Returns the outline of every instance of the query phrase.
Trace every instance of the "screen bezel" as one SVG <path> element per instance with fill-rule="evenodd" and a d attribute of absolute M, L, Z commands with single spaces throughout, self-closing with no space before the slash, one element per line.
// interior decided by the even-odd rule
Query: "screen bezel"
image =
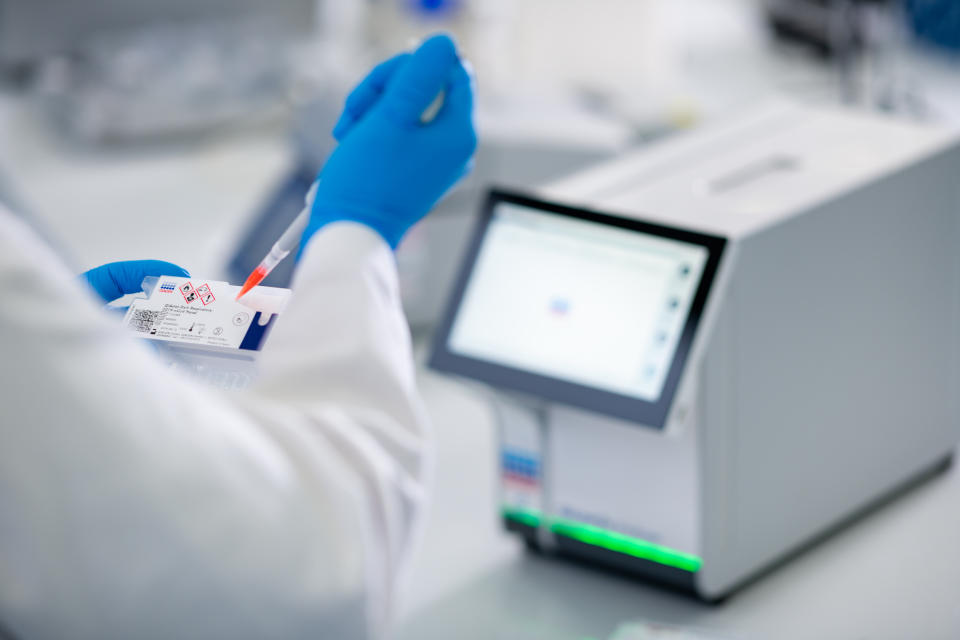
<path fill-rule="evenodd" d="M 558 204 L 515 192 L 492 189 L 483 206 L 435 336 L 429 366 L 434 370 L 480 381 L 499 389 L 530 394 L 553 402 L 602 414 L 659 429 L 664 427 L 672 403 L 726 245 L 726 238 L 603 213 L 588 209 Z M 449 349 L 450 335 L 497 205 L 507 203 L 566 217 L 608 225 L 637 232 L 706 247 L 708 256 L 658 400 L 654 402 L 456 353 Z"/>

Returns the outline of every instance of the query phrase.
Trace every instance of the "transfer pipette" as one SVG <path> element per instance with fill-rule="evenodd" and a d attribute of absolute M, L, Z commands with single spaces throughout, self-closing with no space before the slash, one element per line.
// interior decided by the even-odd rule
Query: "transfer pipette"
<path fill-rule="evenodd" d="M 273 269 L 297 247 L 309 220 L 313 202 L 318 185 L 314 181 L 305 198 L 305 205 L 303 209 L 274 244 L 269 253 L 253 271 L 246 280 L 236 298 L 238 300 L 265 279 Z"/>

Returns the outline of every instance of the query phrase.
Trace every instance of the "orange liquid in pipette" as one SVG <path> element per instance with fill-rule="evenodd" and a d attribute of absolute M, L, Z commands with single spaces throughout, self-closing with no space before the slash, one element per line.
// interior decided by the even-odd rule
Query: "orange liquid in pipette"
<path fill-rule="evenodd" d="M 266 269 L 263 265 L 259 266 L 252 272 L 243 285 L 235 300 L 238 300 L 253 288 L 258 285 L 268 274 Z"/>

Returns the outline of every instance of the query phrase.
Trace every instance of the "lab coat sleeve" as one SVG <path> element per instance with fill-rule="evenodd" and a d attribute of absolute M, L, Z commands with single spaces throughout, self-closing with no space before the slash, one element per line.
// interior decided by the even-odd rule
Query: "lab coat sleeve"
<path fill-rule="evenodd" d="M 423 509 L 429 442 L 427 423 L 415 388 L 409 336 L 399 305 L 395 268 L 387 245 L 369 229 L 350 223 L 333 224 L 315 236 L 304 252 L 294 285 L 295 296 L 269 339 L 261 381 L 241 395 L 204 388 L 163 368 L 146 345 L 130 340 L 25 225 L 0 210 L 0 398 L 0 625 L 23 637 L 124 638 L 376 638 L 384 633 Z"/>

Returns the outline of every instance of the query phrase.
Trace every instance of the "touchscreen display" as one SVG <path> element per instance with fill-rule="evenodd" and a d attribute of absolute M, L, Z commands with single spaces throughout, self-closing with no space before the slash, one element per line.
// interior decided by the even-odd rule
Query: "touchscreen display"
<path fill-rule="evenodd" d="M 654 403 L 659 400 L 709 256 L 707 247 L 634 230 L 556 214 L 508 202 L 498 202 L 493 212 L 449 333 L 447 350 L 460 355 Z"/>

